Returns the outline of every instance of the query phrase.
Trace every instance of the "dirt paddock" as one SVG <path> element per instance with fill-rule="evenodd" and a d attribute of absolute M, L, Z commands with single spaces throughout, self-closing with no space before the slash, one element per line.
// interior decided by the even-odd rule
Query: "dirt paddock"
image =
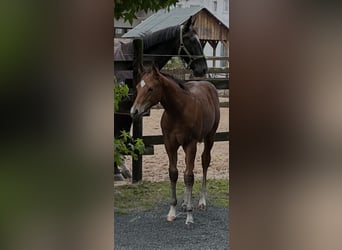
<path fill-rule="evenodd" d="M 168 171 L 168 158 L 163 145 L 154 145 L 154 155 L 143 155 L 143 181 L 162 181 L 169 180 Z M 225 141 L 226 142 L 215 142 L 212 151 L 211 163 L 208 170 L 208 178 L 215 179 L 229 178 L 229 167 L 228 163 L 229 159 L 229 142 Z M 143 135 L 161 135 L 160 120 L 164 109 L 151 109 L 150 116 L 143 118 Z M 203 143 L 198 143 L 194 172 L 196 180 L 202 178 L 201 156 L 203 149 Z M 222 132 L 229 131 L 229 108 L 221 108 L 221 117 L 218 132 Z M 178 162 L 179 180 L 183 181 L 183 174 L 185 167 L 185 161 L 183 149 L 181 147 L 178 152 Z M 131 158 L 127 156 L 126 165 L 131 170 Z M 229 98 L 219 98 L 223 101 L 227 101 Z"/>

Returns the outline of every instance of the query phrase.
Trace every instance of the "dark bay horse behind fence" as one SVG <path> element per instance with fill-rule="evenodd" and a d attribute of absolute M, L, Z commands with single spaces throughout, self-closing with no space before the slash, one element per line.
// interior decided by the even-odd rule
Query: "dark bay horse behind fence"
<path fill-rule="evenodd" d="M 207 64 L 199 38 L 194 28 L 194 23 L 195 21 L 191 16 L 184 25 L 173 26 L 152 33 L 140 34 L 139 37 L 143 40 L 144 52 L 145 57 L 148 56 L 148 60 L 153 62 L 160 70 L 167 63 L 172 56 L 179 56 L 186 65 L 186 66 L 192 70 L 194 75 L 200 77 L 204 76 L 207 72 L 208 69 Z M 127 35 L 122 36 L 126 39 L 114 39 L 114 60 L 133 60 L 133 46 L 132 41 L 127 40 Z M 125 75 L 120 75 L 119 72 L 114 72 L 119 82 L 124 79 Z"/>
<path fill-rule="evenodd" d="M 141 34 L 141 39 L 142 37 L 144 48 L 143 55 L 151 55 L 148 59 L 158 66 L 159 70 L 165 65 L 172 56 L 179 56 L 183 61 L 193 72 L 195 76 L 204 76 L 207 72 L 208 69 L 206 60 L 203 54 L 203 50 L 197 34 L 193 27 L 194 21 L 191 16 L 187 22 L 183 25 L 169 27 L 159 31 L 147 34 Z M 133 60 L 133 44 L 131 39 L 114 39 L 114 60 Z M 114 119 L 115 119 L 114 136 L 117 138 L 120 134 L 122 130 L 130 131 L 132 121 L 130 115 L 120 114 L 115 114 Z M 125 81 L 125 79 L 130 78 L 132 73 L 125 71 L 118 72 L 114 72 L 118 83 Z"/>
<path fill-rule="evenodd" d="M 200 195 L 199 206 L 202 210 L 206 208 L 206 177 L 211 158 L 211 151 L 214 141 L 215 134 L 220 120 L 219 99 L 215 86 L 206 81 L 191 81 L 186 83 L 169 75 L 160 73 L 158 69 L 154 67 L 147 71 L 142 67 L 141 80 L 137 87 L 137 96 L 131 110 L 131 117 L 138 118 L 146 112 L 154 105 L 160 102 L 165 110 L 161 119 L 161 126 L 165 147 L 169 160 L 169 175 L 171 183 L 171 189 L 172 199 L 170 209 L 166 220 L 171 221 L 176 220 L 176 207 L 177 203 L 176 192 L 176 183 L 178 178 L 177 161 L 177 153 L 180 146 L 184 148 L 186 167 L 184 174 L 185 191 L 183 207 L 185 206 L 187 213 L 186 224 L 193 223 L 192 208 L 192 189 L 194 181 L 194 176 L 193 171 L 198 142 L 204 141 L 204 150 L 202 154 L 202 164 L 203 172 L 202 189 Z"/>

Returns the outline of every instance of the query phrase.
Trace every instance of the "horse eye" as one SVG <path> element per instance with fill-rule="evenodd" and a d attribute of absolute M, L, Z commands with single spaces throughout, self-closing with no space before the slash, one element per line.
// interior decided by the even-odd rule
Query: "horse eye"
<path fill-rule="evenodd" d="M 151 87 L 149 87 L 148 90 L 149 92 L 153 92 L 151 91 L 155 90 Z"/>

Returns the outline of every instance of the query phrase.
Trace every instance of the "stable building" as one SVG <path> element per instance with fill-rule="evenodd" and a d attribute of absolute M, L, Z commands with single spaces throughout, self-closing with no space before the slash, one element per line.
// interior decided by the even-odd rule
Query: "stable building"
<path fill-rule="evenodd" d="M 196 20 L 194 26 L 197 32 L 205 53 L 209 67 L 228 67 L 229 47 L 229 28 L 219 19 L 206 8 L 202 6 L 193 6 L 195 7 L 181 8 L 174 8 L 169 11 L 165 10 L 161 10 L 151 16 L 126 33 L 121 37 L 138 37 L 144 34 L 157 31 L 168 27 L 185 24 L 191 15 Z M 216 51 L 218 47 L 220 51 Z"/>

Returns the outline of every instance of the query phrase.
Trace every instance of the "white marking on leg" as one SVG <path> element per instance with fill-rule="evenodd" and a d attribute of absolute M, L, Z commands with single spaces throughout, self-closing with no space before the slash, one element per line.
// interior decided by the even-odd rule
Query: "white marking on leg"
<path fill-rule="evenodd" d="M 187 196 L 186 189 L 184 189 L 184 192 L 183 201 L 181 205 L 183 212 L 186 212 L 187 202 Z"/>
<path fill-rule="evenodd" d="M 185 224 L 187 225 L 191 223 L 194 223 L 194 221 L 193 217 L 192 212 L 187 212 L 187 216 Z"/>
<path fill-rule="evenodd" d="M 144 80 L 141 80 L 140 85 L 142 89 L 145 85 L 146 84 Z"/>
<path fill-rule="evenodd" d="M 174 221 L 176 218 L 176 208 L 173 204 L 172 206 L 171 204 L 169 212 L 167 216 L 167 221 Z"/>
<path fill-rule="evenodd" d="M 202 184 L 202 188 L 200 194 L 199 205 L 198 203 L 199 208 L 205 210 L 206 208 L 206 179 L 207 178 L 203 177 Z"/>
<path fill-rule="evenodd" d="M 186 186 L 184 192 L 184 197 L 183 201 L 182 206 L 185 207 L 186 210 L 188 206 L 188 189 Z"/>
<path fill-rule="evenodd" d="M 205 193 L 201 192 L 200 195 L 199 204 L 199 208 L 204 210 L 205 208 L 206 210 L 206 197 Z"/>
<path fill-rule="evenodd" d="M 175 182 L 171 182 L 170 189 L 171 187 L 172 200 L 169 212 L 167 216 L 167 221 L 172 221 L 176 219 L 176 206 L 177 202 L 176 193 L 176 184 Z"/>
<path fill-rule="evenodd" d="M 186 186 L 185 191 L 185 201 L 187 212 L 187 216 L 185 224 L 194 223 L 192 212 L 192 196 L 192 187 L 190 186 Z"/>

